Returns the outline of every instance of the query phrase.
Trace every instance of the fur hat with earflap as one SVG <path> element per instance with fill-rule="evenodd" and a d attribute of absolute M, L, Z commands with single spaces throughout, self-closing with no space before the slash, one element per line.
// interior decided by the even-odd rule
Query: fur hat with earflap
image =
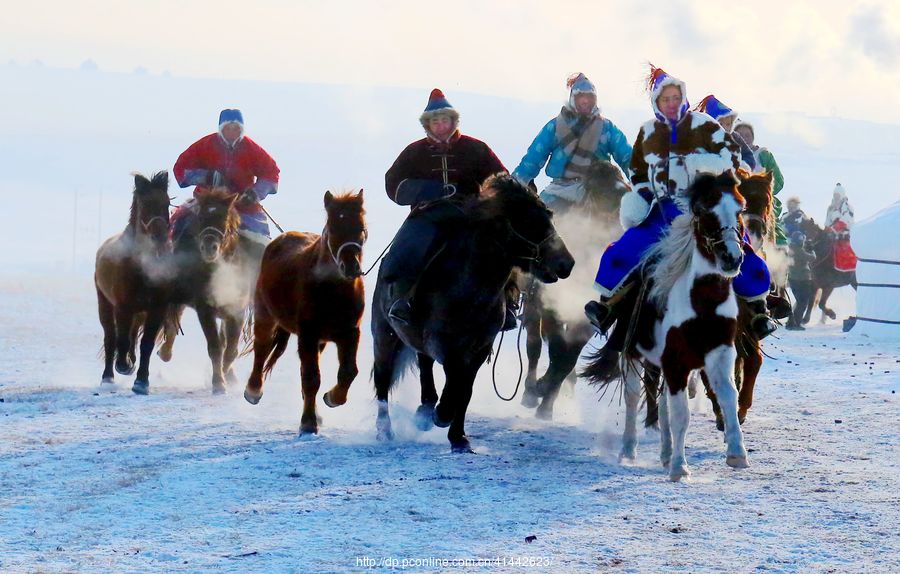
<path fill-rule="evenodd" d="M 224 141 L 223 128 L 227 125 L 232 124 L 236 124 L 240 126 L 240 134 L 233 144 L 235 144 L 241 140 L 244 136 L 244 120 L 241 111 L 237 109 L 224 109 L 220 112 L 218 126 L 218 133 Z"/>
<path fill-rule="evenodd" d="M 567 106 L 570 110 L 577 113 L 577 108 L 575 104 L 575 97 L 581 94 L 588 94 L 594 96 L 594 105 L 589 115 L 596 115 L 601 113 L 597 103 L 597 93 L 594 85 L 582 72 L 570 75 L 566 84 L 570 91 L 570 94 Z"/>
<path fill-rule="evenodd" d="M 441 115 L 445 115 L 449 117 L 453 123 L 454 129 L 458 127 L 459 119 L 459 114 L 448 101 L 443 93 L 440 89 L 436 88 L 431 91 L 426 107 L 420 117 L 420 122 L 427 133 L 429 130 L 429 123 L 432 118 Z"/>
<path fill-rule="evenodd" d="M 649 64 L 650 68 L 650 72 L 647 78 L 648 83 L 647 88 L 650 96 L 651 106 L 657 119 L 665 123 L 670 123 L 668 119 L 660 112 L 657 101 L 664 88 L 671 85 L 678 87 L 681 93 L 682 102 L 678 112 L 678 120 L 682 119 L 689 109 L 689 104 L 686 89 L 686 84 L 682 81 L 670 75 L 662 69 Z"/>

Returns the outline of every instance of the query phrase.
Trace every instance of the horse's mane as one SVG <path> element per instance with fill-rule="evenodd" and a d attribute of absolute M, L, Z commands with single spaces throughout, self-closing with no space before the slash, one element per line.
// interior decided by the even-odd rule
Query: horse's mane
<path fill-rule="evenodd" d="M 648 262 L 653 262 L 653 268 L 651 272 L 652 285 L 649 295 L 649 299 L 657 308 L 661 309 L 665 307 L 669 294 L 675 283 L 690 267 L 696 242 L 693 231 L 693 215 L 688 212 L 675 218 L 664 237 L 651 247 L 642 258 L 642 265 Z"/>
<path fill-rule="evenodd" d="M 138 206 L 138 194 L 137 177 L 146 180 L 146 177 L 136 172 L 132 174 L 135 178 L 135 187 L 133 191 L 132 203 L 130 208 L 129 219 L 126 228 L 126 233 L 133 234 L 137 228 Z M 164 170 L 154 173 L 148 181 L 147 187 L 151 189 L 157 189 L 168 194 L 168 172 Z"/>
<path fill-rule="evenodd" d="M 766 172 L 751 174 L 744 172 L 741 176 L 739 190 L 747 203 L 746 212 L 761 216 L 765 222 L 768 235 L 767 239 L 774 242 L 775 230 L 775 218 L 773 209 L 771 176 Z M 761 214 L 755 212 L 759 206 L 759 202 L 764 202 L 764 206 Z"/>
<path fill-rule="evenodd" d="M 226 218 L 225 228 L 222 230 L 224 235 L 223 252 L 230 255 L 237 246 L 238 232 L 241 222 L 240 215 L 234 207 L 233 199 L 235 195 L 226 187 L 217 187 L 209 190 L 198 199 L 201 208 L 199 218 L 203 219 L 205 212 L 202 207 L 210 203 L 224 204 L 228 210 Z"/>
<path fill-rule="evenodd" d="M 481 186 L 481 194 L 466 201 L 462 208 L 477 220 L 487 220 L 506 215 L 507 207 L 510 203 L 523 199 L 542 203 L 537 194 L 506 173 L 498 173 L 488 177 Z"/>

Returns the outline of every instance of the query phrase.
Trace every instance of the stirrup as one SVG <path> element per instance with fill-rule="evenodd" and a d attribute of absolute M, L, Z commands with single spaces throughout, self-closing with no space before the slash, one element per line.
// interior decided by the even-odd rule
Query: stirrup
<path fill-rule="evenodd" d="M 760 313 L 753 316 L 750 321 L 751 329 L 760 341 L 777 330 L 778 324 L 770 317 L 764 313 Z"/>
<path fill-rule="evenodd" d="M 411 320 L 411 306 L 408 300 L 404 298 L 397 298 L 392 304 L 388 312 L 388 317 L 404 324 L 409 324 Z"/>
<path fill-rule="evenodd" d="M 596 301 L 592 300 L 585 304 L 584 311 L 586 317 L 593 327 L 600 332 L 604 332 L 609 329 L 608 320 L 611 314 L 611 308 L 606 302 Z"/>

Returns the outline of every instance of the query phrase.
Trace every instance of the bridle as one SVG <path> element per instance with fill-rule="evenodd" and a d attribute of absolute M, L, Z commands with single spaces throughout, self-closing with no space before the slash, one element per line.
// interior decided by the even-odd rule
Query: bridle
<path fill-rule="evenodd" d="M 362 243 L 351 241 L 347 241 L 341 244 L 335 252 L 331 244 L 327 228 L 323 230 L 323 231 L 321 236 L 328 248 L 328 250 L 336 266 L 340 268 L 340 258 L 343 250 L 349 247 L 354 247 L 358 249 L 360 253 L 361 258 L 363 247 Z M 360 240 L 365 243 L 366 235 L 364 232 Z"/>
<path fill-rule="evenodd" d="M 533 264 L 540 266 L 543 260 L 541 256 L 541 251 L 544 245 L 558 237 L 557 231 L 554 228 L 544 239 L 539 242 L 534 242 L 515 230 L 511 223 L 508 223 L 509 228 L 513 236 L 525 243 L 533 252 L 533 256 L 518 256 L 519 259 L 533 262 Z"/>
<path fill-rule="evenodd" d="M 718 238 L 714 238 L 701 233 L 696 218 L 695 220 L 694 227 L 700 236 L 707 248 L 712 251 L 715 246 L 726 243 L 732 240 L 726 236 L 726 232 L 733 231 L 734 233 L 734 241 L 738 244 L 739 248 L 743 243 L 743 238 L 739 225 L 719 227 L 716 231 Z"/>

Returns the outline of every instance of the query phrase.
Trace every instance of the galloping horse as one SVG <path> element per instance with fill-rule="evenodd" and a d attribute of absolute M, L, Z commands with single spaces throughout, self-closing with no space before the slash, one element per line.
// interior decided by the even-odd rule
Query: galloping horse
<path fill-rule="evenodd" d="M 169 251 L 168 232 L 170 198 L 168 194 L 168 173 L 162 170 L 149 179 L 139 174 L 134 174 L 134 189 L 129 221 L 124 231 L 106 240 L 97 251 L 94 277 L 98 300 L 99 316 L 104 333 L 105 365 L 101 382 L 114 383 L 113 363 L 120 374 L 129 375 L 134 371 L 135 341 L 139 332 L 143 331 L 140 347 L 140 363 L 133 388 L 134 393 L 145 394 L 149 384 L 149 362 L 156 338 L 166 314 L 165 285 L 166 263 L 164 259 Z"/>
<path fill-rule="evenodd" d="M 530 279 L 523 286 L 526 296 L 523 318 L 523 325 L 527 332 L 526 347 L 528 367 L 521 404 L 529 408 L 537 407 L 536 417 L 548 420 L 552 418 L 554 404 L 564 380 L 575 378 L 574 368 L 583 349 L 593 335 L 593 330 L 583 313 L 581 301 L 590 294 L 579 297 L 571 292 L 572 284 L 591 285 L 593 275 L 578 277 L 580 268 L 590 275 L 597 250 L 612 241 L 619 227 L 618 208 L 622 195 L 630 190 L 630 186 L 619 168 L 606 160 L 594 160 L 584 178 L 585 198 L 567 207 L 555 207 L 554 216 L 555 224 L 561 235 L 570 239 L 567 244 L 576 261 L 575 276 L 568 286 L 555 286 L 547 288 Z M 548 344 L 549 364 L 545 373 L 538 379 L 537 366 L 541 355 L 543 340 Z M 566 309 L 560 309 L 565 301 L 574 301 L 575 305 L 565 305 Z"/>
<path fill-rule="evenodd" d="M 738 307 L 732 284 L 743 260 L 742 242 L 744 227 L 741 217 L 744 201 L 736 187 L 737 182 L 731 172 L 719 176 L 705 175 L 698 176 L 684 195 L 690 210 L 674 220 L 666 236 L 647 253 L 645 261 L 654 262 L 650 275 L 650 290 L 642 293 L 637 320 L 636 339 L 625 376 L 626 417 L 622 458 L 634 459 L 637 444 L 636 415 L 640 393 L 639 356 L 662 368 L 666 389 L 661 392 L 659 406 L 661 444 L 660 455 L 662 464 L 669 467 L 669 480 L 676 481 L 690 474 L 685 457 L 684 444 L 690 416 L 687 388 L 689 377 L 693 371 L 704 369 L 721 406 L 725 422 L 726 464 L 738 468 L 746 467 L 748 463 L 737 413 L 737 393 L 734 382 L 735 347 Z M 595 358 L 584 374 L 590 379 L 602 365 Z"/>
<path fill-rule="evenodd" d="M 422 378 L 422 403 L 416 414 L 418 427 L 426 431 L 433 424 L 449 428 L 448 436 L 453 452 L 473 452 L 464 429 L 465 417 L 477 372 L 488 356 L 493 342 L 504 320 L 504 288 L 514 268 L 530 273 L 541 281 L 549 283 L 570 276 L 574 260 L 553 226 L 551 213 L 534 193 L 507 174 L 498 174 L 485 181 L 480 195 L 461 204 L 462 222 L 457 229 L 447 232 L 442 248 L 422 274 L 416 288 L 416 305 L 408 326 L 389 319 L 390 287 L 384 282 L 380 271 L 373 299 L 372 328 L 375 349 L 374 381 L 378 402 L 377 435 L 382 441 L 393 438 L 388 407 L 388 392 L 403 371 L 404 364 L 413 360 L 418 353 L 442 364 L 446 375 L 446 382 L 439 402 L 432 378 Z"/>
<path fill-rule="evenodd" d="M 232 365 L 238 353 L 238 344 L 250 297 L 248 276 L 253 272 L 238 248 L 238 229 L 241 219 L 234 206 L 237 196 L 225 188 L 214 188 L 197 198 L 196 216 L 191 218 L 180 233 L 173 238 L 176 273 L 169 294 L 169 301 L 177 310 L 186 305 L 195 309 L 206 340 L 208 353 L 213 368 L 212 385 L 214 394 L 225 393 L 225 379 L 232 383 L 237 381 Z M 221 333 L 217 326 L 217 318 L 222 320 Z"/>
<path fill-rule="evenodd" d="M 743 218 L 753 249 L 764 256 L 763 248 L 774 249 L 775 223 L 772 208 L 772 177 L 770 173 L 751 175 L 739 171 L 738 176 L 741 181 L 738 190 L 746 202 Z M 735 365 L 735 384 L 739 392 L 738 403 L 738 421 L 743 424 L 753 401 L 753 394 L 757 377 L 763 363 L 763 356 L 759 339 L 750 327 L 753 314 L 742 299 L 738 299 L 739 310 L 735 346 L 737 353 L 737 359 Z M 705 373 L 700 372 L 708 397 L 712 404 L 718 430 L 724 431 L 724 422 L 721 410 Z"/>
<path fill-rule="evenodd" d="M 834 268 L 834 237 L 830 232 L 818 226 L 812 218 L 806 218 L 801 225 L 801 229 L 813 246 L 816 256 L 816 260 L 811 266 L 813 287 L 814 291 L 822 290 L 818 298 L 818 306 L 823 314 L 821 320 L 824 324 L 826 316 L 831 319 L 837 319 L 834 311 L 827 307 L 827 301 L 835 288 L 851 285 L 855 291 L 858 286 L 855 271 L 840 271 Z M 805 326 L 810 320 L 813 307 L 816 305 L 815 298 L 811 298 L 802 322 Z"/>
<path fill-rule="evenodd" d="M 304 405 L 299 434 L 317 434 L 316 396 L 320 386 L 319 355 L 328 341 L 336 344 L 339 358 L 338 383 L 322 397 L 328 407 L 335 407 L 346 403 L 348 389 L 358 373 L 356 361 L 360 332 L 359 327 L 366 302 L 361 268 L 362 251 L 367 235 L 363 204 L 363 190 L 356 194 L 333 195 L 327 191 L 324 197 L 327 220 L 323 234 L 288 232 L 278 237 L 266 247 L 255 293 L 253 333 L 254 366 L 244 392 L 245 400 L 256 405 L 261 398 L 263 382 L 285 350 L 291 333 L 297 334 Z"/>

